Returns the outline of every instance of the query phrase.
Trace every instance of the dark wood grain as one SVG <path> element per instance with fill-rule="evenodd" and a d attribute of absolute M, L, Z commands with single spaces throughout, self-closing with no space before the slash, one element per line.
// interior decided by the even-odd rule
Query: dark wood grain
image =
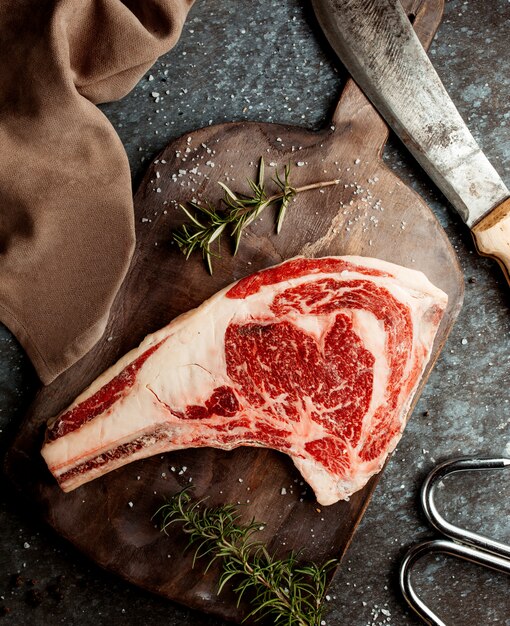
<path fill-rule="evenodd" d="M 242 614 L 227 591 L 216 596 L 217 570 L 204 574 L 200 566 L 192 570 L 190 554 L 183 556 L 184 541 L 181 536 L 163 537 L 150 519 L 164 498 L 192 482 L 197 497 L 210 496 L 212 502 L 240 502 L 245 515 L 268 523 L 261 536 L 277 554 L 299 549 L 305 558 L 318 560 L 344 555 L 379 477 L 346 502 L 320 508 L 288 458 L 270 450 L 243 448 L 228 452 L 209 449 L 187 450 L 150 458 L 119 469 L 66 495 L 60 491 L 39 456 L 46 420 L 61 410 L 110 364 L 152 332 L 238 278 L 298 254 L 313 256 L 352 254 L 376 257 L 421 270 L 449 295 L 449 304 L 435 342 L 432 358 L 422 381 L 423 386 L 460 309 L 464 285 L 454 252 L 438 222 L 423 201 L 383 165 L 380 153 L 389 133 L 386 126 L 353 82 L 349 81 L 329 126 L 318 132 L 264 123 L 236 123 L 204 128 L 171 143 L 151 165 L 135 197 L 137 246 L 131 269 L 114 304 L 105 336 L 85 358 L 39 393 L 7 457 L 6 470 L 12 482 L 39 508 L 44 518 L 65 537 L 102 566 L 143 587 L 184 604 L 239 622 Z M 253 178 L 261 154 L 267 163 L 291 164 L 293 185 L 340 177 L 344 183 L 324 191 L 302 194 L 292 203 L 281 235 L 274 234 L 274 215 L 269 211 L 248 231 L 237 257 L 233 258 L 226 244 L 210 278 L 199 257 L 186 262 L 171 241 L 171 230 L 183 220 L 175 203 L 203 197 L 218 201 L 221 195 L 217 181 L 223 180 L 238 191 L 246 190 L 246 178 Z M 441 18 L 442 4 L 439 0 L 407 1 L 405 5 L 425 46 L 429 44 Z"/>

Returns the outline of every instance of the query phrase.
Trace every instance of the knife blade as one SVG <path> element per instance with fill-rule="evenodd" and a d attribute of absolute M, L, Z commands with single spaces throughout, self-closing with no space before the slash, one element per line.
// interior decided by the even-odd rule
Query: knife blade
<path fill-rule="evenodd" d="M 480 149 L 449 96 L 413 29 L 399 0 L 311 0 L 318 21 L 331 45 L 353 78 L 471 229 L 479 253 L 496 259 L 501 266 L 510 285 L 510 193 L 501 178 Z"/>

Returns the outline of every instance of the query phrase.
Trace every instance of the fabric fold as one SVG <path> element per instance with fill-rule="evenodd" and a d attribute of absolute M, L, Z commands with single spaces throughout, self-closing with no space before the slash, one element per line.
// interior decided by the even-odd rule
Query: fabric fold
<path fill-rule="evenodd" d="M 134 222 L 130 172 L 124 148 L 114 129 L 95 104 L 117 99 L 129 92 L 156 59 L 176 43 L 192 1 L 183 0 L 5 0 L 0 6 L 0 189 L 0 320 L 14 333 L 30 357 L 42 381 L 47 384 L 87 353 L 103 334 L 112 302 L 128 269 L 134 246 Z"/>

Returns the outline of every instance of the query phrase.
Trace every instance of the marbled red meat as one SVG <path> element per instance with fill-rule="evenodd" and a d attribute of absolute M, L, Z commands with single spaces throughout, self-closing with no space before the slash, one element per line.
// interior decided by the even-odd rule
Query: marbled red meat
<path fill-rule="evenodd" d="M 448 298 L 421 273 L 375 259 L 356 257 L 331 257 L 320 259 L 297 258 L 240 280 L 154 334 L 97 379 L 73 404 L 50 422 L 42 453 L 61 487 L 67 491 L 131 461 L 154 454 L 190 447 L 214 446 L 225 450 L 244 445 L 269 447 L 289 455 L 313 489 L 320 504 L 330 504 L 357 491 L 378 471 L 400 438 L 407 410 L 424 369 Z"/>

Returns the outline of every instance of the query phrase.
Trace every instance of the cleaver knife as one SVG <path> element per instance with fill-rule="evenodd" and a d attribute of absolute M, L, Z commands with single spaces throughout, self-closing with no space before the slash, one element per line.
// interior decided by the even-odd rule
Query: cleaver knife
<path fill-rule="evenodd" d="M 471 230 L 479 253 L 497 259 L 510 284 L 510 193 L 498 174 L 484 155 L 466 126 L 426 54 L 399 0 L 312 0 L 317 19 L 331 45 L 353 78 L 431 178 L 458 212 Z"/>

